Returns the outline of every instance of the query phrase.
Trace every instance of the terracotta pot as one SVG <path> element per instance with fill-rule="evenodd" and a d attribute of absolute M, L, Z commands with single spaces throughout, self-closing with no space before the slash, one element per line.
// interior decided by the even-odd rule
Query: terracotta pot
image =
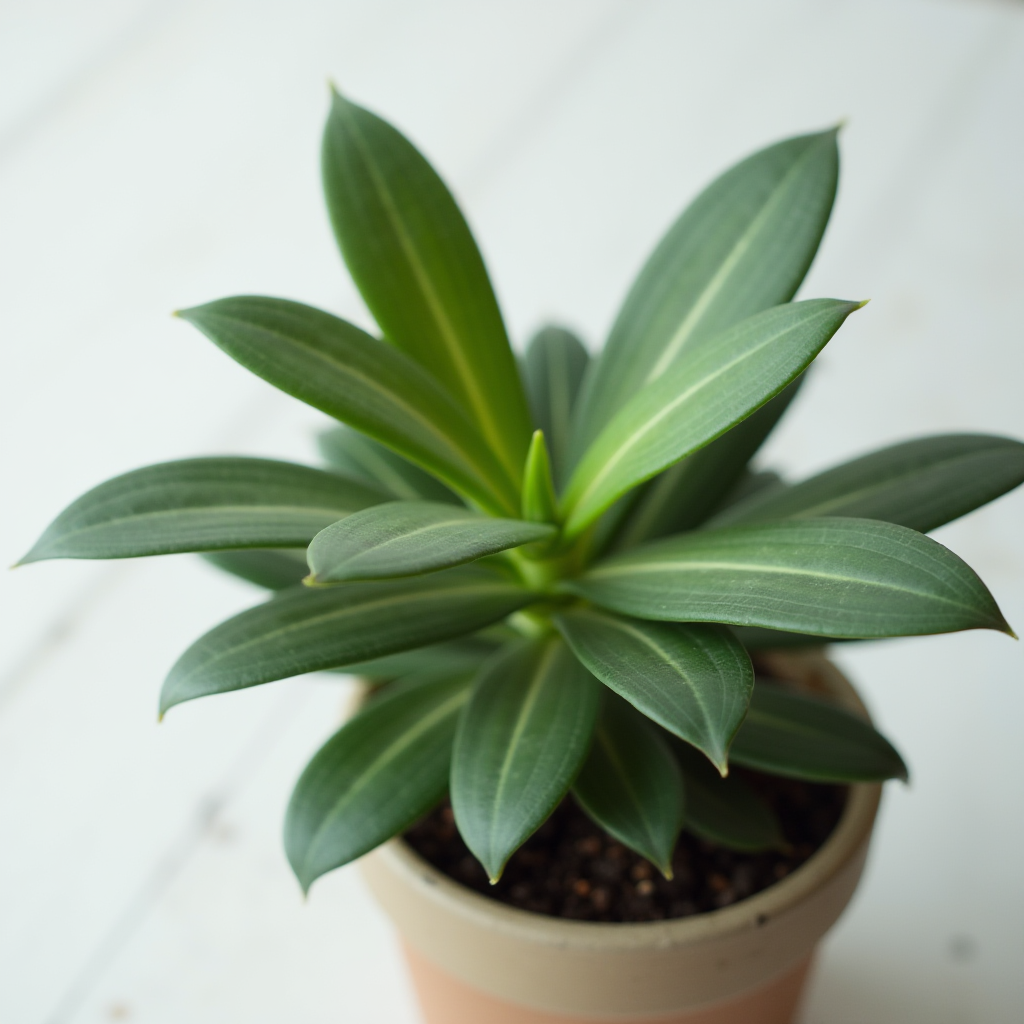
<path fill-rule="evenodd" d="M 661 1024 L 789 1024 L 795 1013 L 816 945 L 847 905 L 861 876 L 880 796 L 879 785 L 854 784 L 837 827 L 819 851 L 797 870 L 770 888 L 721 910 L 669 921 L 629 924 L 578 922 L 521 911 L 465 888 L 424 861 L 401 840 L 393 840 L 362 860 L 363 876 L 401 933 L 411 973 L 427 1024 L 587 1024 L 610 1021 Z M 866 716 L 853 688 L 831 663 L 816 652 L 772 653 L 762 660 L 773 674 L 810 690 L 826 693 Z"/>

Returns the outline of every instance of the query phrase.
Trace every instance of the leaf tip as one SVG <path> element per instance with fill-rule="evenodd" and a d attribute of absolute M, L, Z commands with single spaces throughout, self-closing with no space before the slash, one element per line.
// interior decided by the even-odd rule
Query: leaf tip
<path fill-rule="evenodd" d="M 854 311 L 864 308 L 872 299 L 866 299 L 855 304 Z"/>

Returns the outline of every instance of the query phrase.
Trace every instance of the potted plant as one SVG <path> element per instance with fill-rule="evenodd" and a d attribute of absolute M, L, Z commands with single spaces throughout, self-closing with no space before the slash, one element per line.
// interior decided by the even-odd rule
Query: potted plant
<path fill-rule="evenodd" d="M 180 657 L 164 684 L 159 708 L 317 670 L 346 670 L 369 683 L 361 709 L 318 751 L 298 781 L 285 820 L 285 850 L 304 891 L 322 874 L 367 854 L 366 877 L 403 932 L 428 1019 L 441 1022 L 625 1020 L 787 1022 L 815 945 L 849 900 L 864 861 L 882 781 L 907 777 L 901 756 L 870 724 L 853 690 L 819 651 L 824 642 L 989 628 L 1013 634 L 988 590 L 966 563 L 925 534 L 1024 481 L 1024 445 L 1006 438 L 960 434 L 907 441 L 793 485 L 749 463 L 798 390 L 809 365 L 860 302 L 792 299 L 816 252 L 834 201 L 838 170 L 836 130 L 791 138 L 752 155 L 719 178 L 682 213 L 639 274 L 597 359 L 565 328 L 542 329 L 517 364 L 479 251 L 450 192 L 419 152 L 387 122 L 335 94 L 323 141 L 327 205 L 342 254 L 383 338 L 316 309 L 268 296 L 228 298 L 179 313 L 247 369 L 343 423 L 321 438 L 327 470 L 256 458 L 197 458 L 138 469 L 94 488 L 59 515 L 23 560 L 132 557 L 192 551 L 274 592 L 272 598 L 211 630 Z"/>

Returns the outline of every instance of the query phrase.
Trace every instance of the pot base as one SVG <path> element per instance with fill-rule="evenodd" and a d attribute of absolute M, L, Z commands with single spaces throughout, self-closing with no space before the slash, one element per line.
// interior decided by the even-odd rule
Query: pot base
<path fill-rule="evenodd" d="M 567 1016 L 539 1011 L 500 1000 L 468 985 L 435 966 L 404 941 L 402 946 L 419 1002 L 425 1024 L 568 1024 L 609 1024 L 609 1018 Z M 623 1024 L 789 1024 L 793 1021 L 812 959 L 809 955 L 784 975 L 738 998 L 701 1009 L 668 1016 L 613 1019 Z"/>

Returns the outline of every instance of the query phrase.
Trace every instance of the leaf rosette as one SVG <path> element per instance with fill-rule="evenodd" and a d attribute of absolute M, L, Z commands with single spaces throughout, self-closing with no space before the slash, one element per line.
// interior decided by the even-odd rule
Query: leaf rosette
<path fill-rule="evenodd" d="M 907 767 L 889 741 L 860 717 L 757 677 L 749 652 L 761 647 L 1009 627 L 986 586 L 959 557 L 925 534 L 1024 482 L 1024 443 L 1002 437 L 951 435 L 906 441 L 794 484 L 752 463 L 816 357 L 863 303 L 829 298 L 793 301 L 829 222 L 839 170 L 835 129 L 789 139 L 754 154 L 724 173 L 684 210 L 641 270 L 597 357 L 565 326 L 545 326 L 516 358 L 480 252 L 451 191 L 410 141 L 382 119 L 335 93 L 323 140 L 322 167 L 328 210 L 342 256 L 380 332 L 373 335 L 327 312 L 279 298 L 240 295 L 179 313 L 244 368 L 337 421 L 321 438 L 324 469 L 254 458 L 191 459 L 134 470 L 93 489 L 62 512 L 23 559 L 131 557 L 191 552 L 270 591 L 272 597 L 211 630 L 181 656 L 164 683 L 160 713 L 184 701 L 327 669 L 360 675 L 375 688 L 359 712 L 324 744 L 299 779 L 286 815 L 285 849 L 302 887 L 400 833 L 450 793 L 457 828 L 492 879 L 568 793 L 606 831 L 668 874 L 681 830 L 741 851 L 785 846 L 778 818 L 732 765 L 816 783 L 906 779 Z"/>

